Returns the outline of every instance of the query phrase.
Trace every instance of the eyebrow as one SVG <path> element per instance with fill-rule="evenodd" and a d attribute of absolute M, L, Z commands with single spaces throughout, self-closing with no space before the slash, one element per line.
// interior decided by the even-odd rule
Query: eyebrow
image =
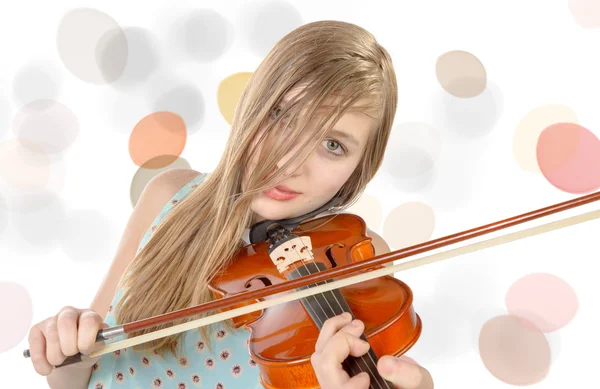
<path fill-rule="evenodd" d="M 333 129 L 329 132 L 329 134 L 334 135 L 336 135 L 352 143 L 357 147 L 361 144 L 360 143 L 353 135 L 339 130 Z"/>

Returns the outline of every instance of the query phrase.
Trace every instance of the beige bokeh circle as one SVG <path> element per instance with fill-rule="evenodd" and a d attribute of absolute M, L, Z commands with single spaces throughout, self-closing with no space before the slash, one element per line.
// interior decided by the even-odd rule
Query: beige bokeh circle
<path fill-rule="evenodd" d="M 574 19 L 581 27 L 588 28 L 600 28 L 600 2 L 597 0 L 569 0 L 568 7 Z"/>
<path fill-rule="evenodd" d="M 12 212 L 20 213 L 18 217 L 22 220 L 23 214 L 41 210 L 52 204 L 56 196 L 60 194 L 64 188 L 66 172 L 66 164 L 64 160 L 54 155 L 46 153 L 44 146 L 37 142 L 23 141 L 13 138 L 0 142 L 0 192 L 5 208 Z"/>
<path fill-rule="evenodd" d="M 351 213 L 357 215 L 362 218 L 370 230 L 378 231 L 382 220 L 382 205 L 376 197 L 365 193 L 363 193 L 359 200 L 345 211 L 345 213 Z"/>
<path fill-rule="evenodd" d="M 452 95 L 461 98 L 469 98 L 477 96 L 485 90 L 487 83 L 487 76 L 485 68 L 479 59 L 474 55 L 468 52 L 460 50 L 455 50 L 444 53 L 440 56 L 436 62 L 436 76 L 442 88 Z"/>
<path fill-rule="evenodd" d="M 397 250 L 408 247 L 428 241 L 432 235 L 435 225 L 435 215 L 433 209 L 428 205 L 424 203 L 415 201 L 402 204 L 393 209 L 385 218 L 383 230 L 383 236 L 393 250 Z"/>
<path fill-rule="evenodd" d="M 19 189 L 27 191 L 42 189 L 47 186 L 51 173 L 51 161 L 41 145 L 33 142 L 22 142 L 16 139 L 10 139 L 0 143 L 0 177 L 7 183 Z"/>

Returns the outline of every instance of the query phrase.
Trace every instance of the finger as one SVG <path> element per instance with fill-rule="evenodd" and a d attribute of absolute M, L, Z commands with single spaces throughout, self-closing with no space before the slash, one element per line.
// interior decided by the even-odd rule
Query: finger
<path fill-rule="evenodd" d="M 79 317 L 79 321 L 77 339 L 77 347 L 82 353 L 86 355 L 92 351 L 95 345 L 98 332 L 103 325 L 104 324 L 108 327 L 106 323 L 102 323 L 102 317 L 93 311 L 89 310 L 81 313 Z"/>
<path fill-rule="evenodd" d="M 66 358 L 66 357 L 62 351 L 59 338 L 59 334 L 57 326 L 57 322 L 55 318 L 51 318 L 51 319 L 47 321 L 43 330 L 43 334 L 46 340 L 46 359 L 51 365 L 56 366 L 62 363 Z"/>
<path fill-rule="evenodd" d="M 311 357 L 311 362 L 318 380 L 322 387 L 340 387 L 348 382 L 350 378 L 347 372 L 342 369 L 342 363 L 350 354 L 357 357 L 366 353 L 370 347 L 369 343 L 362 340 L 359 337 L 363 330 L 364 326 L 361 321 L 356 320 L 341 328 L 325 345 L 321 351 L 314 353 Z M 361 378 L 357 378 L 357 383 L 352 385 L 361 385 Z"/>
<path fill-rule="evenodd" d="M 339 366 L 334 369 L 325 369 L 325 368 L 321 361 L 323 357 L 323 353 L 313 353 L 311 356 L 311 363 L 316 377 L 319 384 L 321 388 L 340 388 L 344 382 L 348 382 L 350 378 L 348 374 Z"/>
<path fill-rule="evenodd" d="M 339 332 L 344 332 L 361 341 L 360 342 L 352 341 L 350 350 L 348 354 L 357 357 L 362 356 L 368 351 L 370 347 L 369 343 L 364 341 L 360 337 L 364 330 L 364 322 L 355 319 L 345 326 L 341 328 Z"/>
<path fill-rule="evenodd" d="M 349 379 L 342 387 L 344 389 L 368 389 L 370 385 L 370 379 L 368 373 L 364 372 L 361 372 L 361 373 Z"/>
<path fill-rule="evenodd" d="M 352 316 L 349 312 L 344 312 L 344 313 L 328 319 L 325 321 L 320 331 L 319 336 L 315 345 L 315 351 L 321 351 L 324 346 L 335 333 L 344 326 L 348 324 L 352 320 Z"/>
<path fill-rule="evenodd" d="M 44 376 L 49 375 L 52 371 L 53 366 L 49 363 L 46 357 L 46 340 L 41 329 L 35 325 L 30 331 L 29 337 L 28 337 L 30 353 L 30 358 L 37 373 Z"/>
<path fill-rule="evenodd" d="M 78 352 L 77 343 L 77 324 L 79 313 L 78 311 L 69 307 L 62 310 L 58 315 L 56 322 L 58 330 L 58 336 L 62 353 L 66 356 L 74 355 Z"/>
<path fill-rule="evenodd" d="M 384 356 L 377 362 L 377 368 L 381 376 L 385 379 L 390 381 L 395 385 L 404 389 L 433 389 L 433 380 L 428 370 L 419 365 L 406 360 L 390 356 Z"/>
<path fill-rule="evenodd" d="M 363 326 L 359 321 L 358 325 L 349 324 L 335 334 L 328 342 L 320 353 L 322 357 L 319 362 L 324 366 L 323 370 L 327 370 L 340 369 L 340 366 L 345 359 L 350 355 L 357 357 L 364 355 L 368 351 L 370 347 L 369 343 L 359 338 L 359 336 L 362 331 Z M 350 333 L 354 330 L 354 334 Z"/>

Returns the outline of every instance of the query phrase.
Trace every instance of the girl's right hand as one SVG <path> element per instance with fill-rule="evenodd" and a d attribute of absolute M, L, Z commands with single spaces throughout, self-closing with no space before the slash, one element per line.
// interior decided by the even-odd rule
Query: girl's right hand
<path fill-rule="evenodd" d="M 103 320 L 101 316 L 91 309 L 80 309 L 69 306 L 65 306 L 56 314 L 34 325 L 30 330 L 28 339 L 29 343 L 30 357 L 37 373 L 46 377 L 52 372 L 55 366 L 60 365 L 67 357 L 79 353 L 87 355 L 94 349 L 97 334 L 100 329 L 110 327 Z M 85 368 L 92 367 L 100 357 L 100 356 L 84 361 L 69 366 Z"/>

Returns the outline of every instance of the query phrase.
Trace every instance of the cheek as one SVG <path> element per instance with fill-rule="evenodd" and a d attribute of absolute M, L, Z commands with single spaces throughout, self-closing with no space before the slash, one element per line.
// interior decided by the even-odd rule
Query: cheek
<path fill-rule="evenodd" d="M 333 164 L 317 164 L 313 167 L 312 172 L 314 193 L 316 197 L 323 198 L 329 198 L 335 194 L 346 182 L 353 172 L 356 167 L 356 163 L 342 164 Z"/>

